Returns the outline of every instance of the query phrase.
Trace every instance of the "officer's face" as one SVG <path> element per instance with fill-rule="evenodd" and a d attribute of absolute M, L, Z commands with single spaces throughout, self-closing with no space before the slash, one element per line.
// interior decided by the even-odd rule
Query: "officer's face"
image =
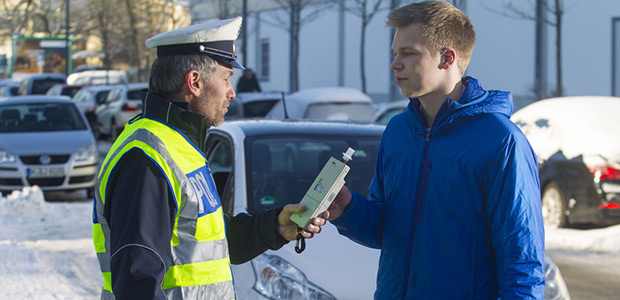
<path fill-rule="evenodd" d="M 191 103 L 190 106 L 191 111 L 204 115 L 207 120 L 207 126 L 220 126 L 224 121 L 224 116 L 228 110 L 227 108 L 229 104 L 236 96 L 231 83 L 230 80 L 233 74 L 233 69 L 220 64 L 219 63 L 217 68 L 212 74 L 209 82 L 204 82 L 205 92 L 201 93 L 200 97 Z"/>

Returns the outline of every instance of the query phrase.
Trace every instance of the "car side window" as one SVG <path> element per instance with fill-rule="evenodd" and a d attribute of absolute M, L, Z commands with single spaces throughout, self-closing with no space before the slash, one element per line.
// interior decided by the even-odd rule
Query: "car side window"
<path fill-rule="evenodd" d="M 234 155 L 232 146 L 230 142 L 221 137 L 214 137 L 214 138 L 207 140 L 207 161 L 221 201 L 224 213 L 228 214 L 232 214 L 234 205 L 234 186 L 233 182 L 234 174 L 234 168 L 233 164 L 234 160 Z"/>
<path fill-rule="evenodd" d="M 108 96 L 105 102 L 108 103 L 114 102 L 120 99 L 120 93 L 121 93 L 120 89 L 114 89 L 116 90 L 112 90 Z"/>

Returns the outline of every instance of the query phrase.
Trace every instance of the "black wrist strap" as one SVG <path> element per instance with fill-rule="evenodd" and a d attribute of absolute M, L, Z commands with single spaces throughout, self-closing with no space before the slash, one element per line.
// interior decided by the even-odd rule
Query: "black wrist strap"
<path fill-rule="evenodd" d="M 300 254 L 301 253 L 305 250 L 306 245 L 305 243 L 305 239 L 301 234 L 303 229 L 300 227 L 298 227 L 297 231 L 296 244 L 295 249 L 296 253 Z"/>

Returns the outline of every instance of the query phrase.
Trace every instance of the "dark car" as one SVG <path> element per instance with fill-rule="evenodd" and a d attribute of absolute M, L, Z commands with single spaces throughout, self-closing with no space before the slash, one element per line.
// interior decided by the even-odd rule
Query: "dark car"
<path fill-rule="evenodd" d="M 620 223 L 620 140 L 617 134 L 620 97 L 588 96 L 555 98 L 537 101 L 514 113 L 511 119 L 520 127 L 529 140 L 539 159 L 543 215 L 545 226 L 552 227 L 563 227 L 580 224 L 612 225 Z"/>
<path fill-rule="evenodd" d="M 1 81 L 0 82 L 0 97 L 10 97 L 18 95 L 19 90 L 20 82 L 15 81 L 11 80 L 3 80 Z"/>
<path fill-rule="evenodd" d="M 242 93 L 237 93 L 236 98 L 232 101 L 228 107 L 228 111 L 225 116 L 226 121 L 235 119 L 264 117 L 282 97 L 282 93 L 278 92 L 244 92 Z"/>
<path fill-rule="evenodd" d="M 34 74 L 22 79 L 19 89 L 19 95 L 27 95 L 46 94 L 51 87 L 56 84 L 62 84 L 66 83 L 66 76 L 61 74 L 47 73 L 41 74 Z"/>

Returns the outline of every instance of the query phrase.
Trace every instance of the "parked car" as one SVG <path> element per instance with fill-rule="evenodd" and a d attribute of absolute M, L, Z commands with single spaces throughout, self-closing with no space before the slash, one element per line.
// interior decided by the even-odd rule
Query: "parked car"
<path fill-rule="evenodd" d="M 397 114 L 407 109 L 407 105 L 411 102 L 408 98 L 403 100 L 399 100 L 392 102 L 388 103 L 383 106 L 378 110 L 373 118 L 373 122 L 374 122 L 386 125 L 391 119 L 393 117 Z"/>
<path fill-rule="evenodd" d="M 375 113 L 371 98 L 360 91 L 355 89 L 344 87 L 322 87 L 303 90 L 293 93 L 285 97 L 284 102 L 281 101 L 276 103 L 266 117 L 272 119 L 285 119 L 285 106 L 286 108 L 286 116 L 292 119 L 316 119 L 337 120 L 370 121 Z"/>
<path fill-rule="evenodd" d="M 95 113 L 97 107 L 105 101 L 108 95 L 115 85 L 92 85 L 90 86 L 86 86 L 81 89 L 73 96 L 73 100 L 81 111 L 85 114 L 94 132 L 97 134 L 101 129 Z"/>
<path fill-rule="evenodd" d="M 67 84 L 77 85 L 110 84 L 119 84 L 128 82 L 127 75 L 125 71 L 115 70 L 84 70 L 86 71 L 75 72 L 71 74 L 67 77 Z"/>
<path fill-rule="evenodd" d="M 535 102 L 515 112 L 511 118 L 521 129 L 529 140 L 539 159 L 543 215 L 545 225 L 551 227 L 562 227 L 579 224 L 591 224 L 606 225 L 620 223 L 620 140 L 617 136 L 618 121 L 617 116 L 620 109 L 620 98 L 600 96 L 577 96 L 546 99 Z"/>
<path fill-rule="evenodd" d="M 0 84 L 0 97 L 9 97 L 18 95 L 19 91 L 20 82 L 9 80 L 3 80 Z"/>
<path fill-rule="evenodd" d="M 544 258 L 545 280 L 545 289 L 544 300 L 571 300 L 566 284 L 558 267 L 546 253 Z"/>
<path fill-rule="evenodd" d="M 237 94 L 236 98 L 232 101 L 228 107 L 228 111 L 225 116 L 225 120 L 230 120 L 244 118 L 251 118 L 264 117 L 283 96 L 281 92 L 245 92 Z"/>
<path fill-rule="evenodd" d="M 351 171 L 346 178 L 346 185 L 362 193 L 367 190 L 373 175 L 375 158 L 384 127 L 379 125 L 336 122 L 328 122 L 264 120 L 253 119 L 226 122 L 222 125 L 209 130 L 206 143 L 206 156 L 222 202 L 224 213 L 235 215 L 242 212 L 252 213 L 266 208 L 299 202 L 330 156 L 340 159 L 349 146 L 357 151 L 349 164 Z M 237 299 L 289 299 L 294 295 L 299 299 L 371 299 L 374 291 L 379 252 L 356 244 L 338 233 L 333 225 L 323 226 L 320 237 L 307 241 L 307 247 L 302 256 L 296 253 L 292 244 L 275 251 L 268 251 L 248 263 L 232 266 Z"/>
<path fill-rule="evenodd" d="M 98 168 L 98 154 L 94 137 L 85 117 L 73 102 L 67 97 L 61 97 L 39 95 L 35 96 L 18 96 L 7 98 L 0 102 L 0 191 L 4 192 L 21 189 L 25 186 L 32 186 L 37 185 L 44 191 L 69 190 L 86 189 L 89 197 L 94 196 L 94 190 L 96 175 Z"/>
<path fill-rule="evenodd" d="M 55 96 L 67 96 L 72 98 L 84 85 L 72 85 L 66 84 L 60 83 L 62 84 L 56 84 L 51 87 L 46 93 L 46 95 Z"/>
<path fill-rule="evenodd" d="M 301 120 L 254 120 L 229 121 L 218 127 L 212 127 L 208 132 L 205 152 L 221 201 L 224 212 L 231 215 L 246 212 L 253 213 L 263 209 L 299 202 L 331 155 L 339 160 L 349 146 L 356 150 L 352 160 L 348 163 L 351 169 L 345 179 L 347 187 L 365 194 L 374 173 L 375 160 L 384 126 L 372 124 Z M 269 250 L 247 263 L 232 266 L 237 299 L 372 299 L 376 286 L 379 251 L 359 245 L 339 234 L 333 225 L 327 224 L 316 238 L 307 241 L 307 248 L 301 255 L 296 253 L 291 243 L 276 251 Z M 546 281 L 545 300 L 569 300 L 568 292 L 558 267 L 547 257 L 545 261 Z"/>
<path fill-rule="evenodd" d="M 128 121 L 142 111 L 142 104 L 141 102 L 142 94 L 148 92 L 148 83 L 134 83 L 130 84 L 121 84 L 117 85 L 111 90 L 106 98 L 105 102 L 98 106 L 95 111 L 97 121 L 100 125 L 100 134 L 104 136 L 109 136 L 112 140 L 116 139 Z"/>
<path fill-rule="evenodd" d="M 53 85 L 66 83 L 66 76 L 62 74 L 48 73 L 44 73 L 42 74 L 33 74 L 29 76 L 22 79 L 19 89 L 19 94 L 22 95 L 45 94 Z"/>

